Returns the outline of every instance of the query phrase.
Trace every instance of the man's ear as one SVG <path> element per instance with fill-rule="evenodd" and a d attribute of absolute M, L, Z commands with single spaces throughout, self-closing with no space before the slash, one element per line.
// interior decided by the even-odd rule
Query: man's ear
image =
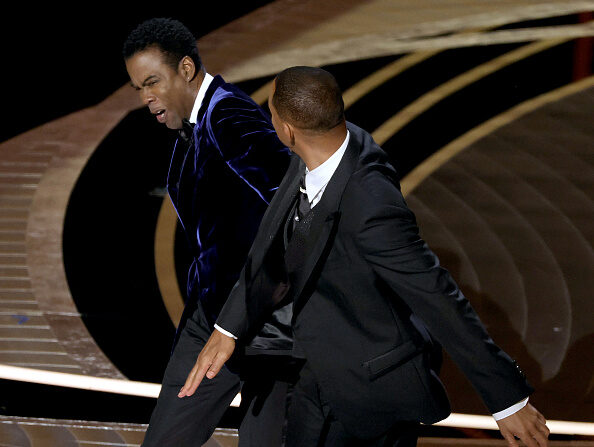
<path fill-rule="evenodd" d="M 282 126 L 283 124 L 283 129 L 285 133 L 289 139 L 291 147 L 295 146 L 295 130 L 293 126 L 289 123 L 283 121 Z"/>
<path fill-rule="evenodd" d="M 196 67 L 194 61 L 188 56 L 184 56 L 181 60 L 178 67 L 178 71 L 181 76 L 188 82 L 192 80 L 195 76 L 196 72 Z"/>

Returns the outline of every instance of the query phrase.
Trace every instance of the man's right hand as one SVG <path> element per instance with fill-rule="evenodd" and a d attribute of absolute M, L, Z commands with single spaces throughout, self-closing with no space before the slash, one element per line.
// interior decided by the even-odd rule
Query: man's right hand
<path fill-rule="evenodd" d="M 521 439 L 527 447 L 548 447 L 548 442 L 549 430 L 546 425 L 546 421 L 543 415 L 530 404 L 528 404 L 517 412 L 497 422 L 501 432 L 510 447 L 518 447 L 519 445 L 516 439 Z"/>
<path fill-rule="evenodd" d="M 190 372 L 184 385 L 178 394 L 179 398 L 193 395 L 201 382 L 205 376 L 210 379 L 216 376 L 225 363 L 231 356 L 235 348 L 235 340 L 231 337 L 225 335 L 217 330 L 214 330 L 198 357 L 195 365 Z"/>

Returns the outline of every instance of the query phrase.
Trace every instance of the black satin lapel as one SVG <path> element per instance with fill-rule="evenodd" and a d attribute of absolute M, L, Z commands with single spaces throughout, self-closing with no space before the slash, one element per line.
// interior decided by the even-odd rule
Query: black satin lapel
<path fill-rule="evenodd" d="M 290 274 L 292 294 L 294 302 L 294 307 L 293 311 L 296 315 L 310 297 L 312 293 L 305 293 L 307 285 L 310 281 L 314 281 L 323 263 L 327 256 L 327 252 L 330 247 L 338 225 L 340 216 L 339 211 L 334 213 L 323 215 L 317 215 L 313 222 L 305 246 L 306 254 L 304 263 Z"/>
<path fill-rule="evenodd" d="M 290 166 L 277 191 L 274 196 L 270 206 L 273 207 L 274 214 L 272 218 L 270 228 L 274 230 L 276 235 L 276 230 L 280 225 L 284 224 L 284 219 L 293 203 L 298 192 L 299 184 L 301 177 L 305 171 L 305 164 L 295 155 Z M 278 197 L 278 202 L 274 203 Z"/>
<path fill-rule="evenodd" d="M 304 163 L 295 155 L 293 155 L 288 170 L 273 197 L 263 218 L 260 226 L 259 235 L 253 245 L 254 249 L 251 256 L 253 264 L 254 272 L 258 270 L 263 259 L 279 229 L 284 223 L 284 219 L 286 216 L 297 195 L 300 178 L 305 169 Z"/>
<path fill-rule="evenodd" d="M 360 150 L 359 146 L 351 136 L 347 149 L 339 165 L 327 186 L 320 201 L 313 209 L 315 214 L 304 244 L 305 253 L 303 265 L 298 268 L 291 277 L 295 307 L 294 312 L 305 304 L 310 294 L 303 292 L 310 278 L 315 279 L 316 267 L 322 265 L 327 255 L 326 247 L 331 243 L 337 227 L 340 215 L 339 208 L 342 195 L 350 177 L 356 166 Z"/>

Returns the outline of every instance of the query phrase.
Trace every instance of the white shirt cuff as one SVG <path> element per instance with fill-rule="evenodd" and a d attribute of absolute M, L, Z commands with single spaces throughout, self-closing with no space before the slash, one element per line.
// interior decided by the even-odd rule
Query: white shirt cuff
<path fill-rule="evenodd" d="M 515 404 L 508 408 L 493 414 L 494 419 L 497 421 L 512 415 L 513 414 L 525 407 L 528 402 L 528 397 L 523 400 Z"/>
<path fill-rule="evenodd" d="M 237 337 L 232 334 L 229 332 L 221 328 L 221 327 L 216 324 L 215 323 L 214 328 L 225 335 L 234 339 L 237 340 Z"/>

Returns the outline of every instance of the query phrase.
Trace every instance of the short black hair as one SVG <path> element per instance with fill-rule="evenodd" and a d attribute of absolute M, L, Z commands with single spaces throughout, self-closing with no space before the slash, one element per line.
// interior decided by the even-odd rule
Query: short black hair
<path fill-rule="evenodd" d="M 196 72 L 200 71 L 202 64 L 199 54 L 195 37 L 189 29 L 179 21 L 171 18 L 152 18 L 141 23 L 129 34 L 123 46 L 123 56 L 125 61 L 137 53 L 152 47 L 159 49 L 163 54 L 165 58 L 165 62 L 175 70 L 177 70 L 180 60 L 187 55 L 193 60 L 196 66 Z"/>
<path fill-rule="evenodd" d="M 336 80 L 333 75 L 325 70 L 316 67 L 296 66 L 284 70 L 278 74 L 275 80 L 275 89 L 272 99 L 272 104 L 281 118 L 302 129 L 318 132 L 323 132 L 332 129 L 344 121 L 344 104 L 341 91 Z"/>

